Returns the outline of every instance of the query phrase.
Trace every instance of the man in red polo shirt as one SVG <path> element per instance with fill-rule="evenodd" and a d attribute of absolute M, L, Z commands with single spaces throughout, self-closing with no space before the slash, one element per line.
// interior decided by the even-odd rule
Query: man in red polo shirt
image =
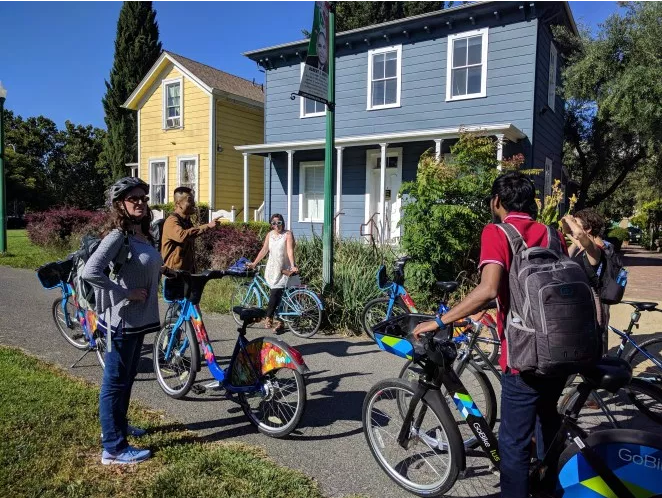
<path fill-rule="evenodd" d="M 527 498 L 531 442 L 538 418 L 541 429 L 537 435 L 540 454 L 550 445 L 562 421 L 556 407 L 567 378 L 533 376 L 529 374 L 520 374 L 507 366 L 507 346 L 504 331 L 504 325 L 510 304 L 508 276 L 513 255 L 505 233 L 495 224 L 488 224 L 482 232 L 480 261 L 481 283 L 461 302 L 446 314 L 436 320 L 420 324 L 414 331 L 415 336 L 445 328 L 449 324 L 475 313 L 496 297 L 498 305 L 497 323 L 501 346 L 500 366 L 502 370 L 501 419 L 499 434 L 501 493 L 502 498 Z M 528 247 L 547 246 L 548 227 L 535 221 L 537 206 L 535 202 L 535 186 L 530 178 L 518 172 L 511 172 L 499 176 L 492 186 L 490 206 L 495 223 L 509 223 L 517 229 Z M 563 249 L 568 251 L 562 238 Z"/>

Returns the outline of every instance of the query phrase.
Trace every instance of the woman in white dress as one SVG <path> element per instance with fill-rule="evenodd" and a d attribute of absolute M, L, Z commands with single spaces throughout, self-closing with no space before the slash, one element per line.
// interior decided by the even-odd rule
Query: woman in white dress
<path fill-rule="evenodd" d="M 290 276 L 298 272 L 295 262 L 294 254 L 295 242 L 292 232 L 285 230 L 283 215 L 273 214 L 270 219 L 271 231 L 266 235 L 263 246 L 259 253 L 253 262 L 247 265 L 250 268 L 255 268 L 264 257 L 269 254 L 265 272 L 265 280 L 271 288 L 265 323 L 265 328 L 274 328 L 274 322 L 273 317 L 277 309 Z M 278 331 L 283 328 L 283 323 L 277 319 L 274 331 Z"/>

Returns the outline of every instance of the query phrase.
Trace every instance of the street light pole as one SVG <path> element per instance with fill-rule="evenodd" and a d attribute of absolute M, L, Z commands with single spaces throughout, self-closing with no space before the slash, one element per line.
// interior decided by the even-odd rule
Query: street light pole
<path fill-rule="evenodd" d="M 6 200 L 5 177 L 5 167 L 4 162 L 5 158 L 4 145 L 4 104 L 7 93 L 0 80 L 0 254 L 4 254 L 7 250 L 7 228 L 6 224 L 7 220 L 6 213 Z"/>
<path fill-rule="evenodd" d="M 333 173 L 335 142 L 335 2 L 330 5 L 329 18 L 328 45 L 328 101 L 326 117 L 326 135 L 324 181 L 323 244 L 323 292 L 327 292 L 333 285 L 333 207 L 334 203 L 333 188 Z"/>

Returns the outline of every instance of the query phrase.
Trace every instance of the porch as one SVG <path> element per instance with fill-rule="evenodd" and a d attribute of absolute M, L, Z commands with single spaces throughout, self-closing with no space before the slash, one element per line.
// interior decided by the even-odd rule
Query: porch
<path fill-rule="evenodd" d="M 401 200 L 397 195 L 402 183 L 415 179 L 419 158 L 427 150 L 433 150 L 437 157 L 448 154 L 452 145 L 463 131 L 475 132 L 487 136 L 494 136 L 497 141 L 497 159 L 518 152 L 527 152 L 519 142 L 526 136 L 510 123 L 492 125 L 337 138 L 335 144 L 334 163 L 334 228 L 337 235 L 347 238 L 371 237 L 379 243 L 398 242 L 400 235 L 400 220 Z M 278 212 L 285 216 L 287 228 L 299 235 L 308 235 L 313 231 L 321 234 L 323 211 L 324 140 L 305 141 L 235 146 L 244 155 L 244 221 L 248 221 L 247 195 L 249 186 L 248 159 L 251 154 L 265 157 L 265 199 L 260 214 L 265 217 Z"/>

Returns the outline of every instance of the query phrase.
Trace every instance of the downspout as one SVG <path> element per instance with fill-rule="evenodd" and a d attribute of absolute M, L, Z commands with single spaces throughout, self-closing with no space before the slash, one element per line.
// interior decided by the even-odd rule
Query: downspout
<path fill-rule="evenodd" d="M 210 124 L 209 153 L 209 170 L 210 174 L 209 183 L 209 218 L 211 221 L 212 214 L 216 207 L 215 204 L 215 198 L 216 188 L 215 181 L 216 177 L 215 173 L 216 165 L 216 116 L 215 99 L 213 93 L 210 96 Z"/>

